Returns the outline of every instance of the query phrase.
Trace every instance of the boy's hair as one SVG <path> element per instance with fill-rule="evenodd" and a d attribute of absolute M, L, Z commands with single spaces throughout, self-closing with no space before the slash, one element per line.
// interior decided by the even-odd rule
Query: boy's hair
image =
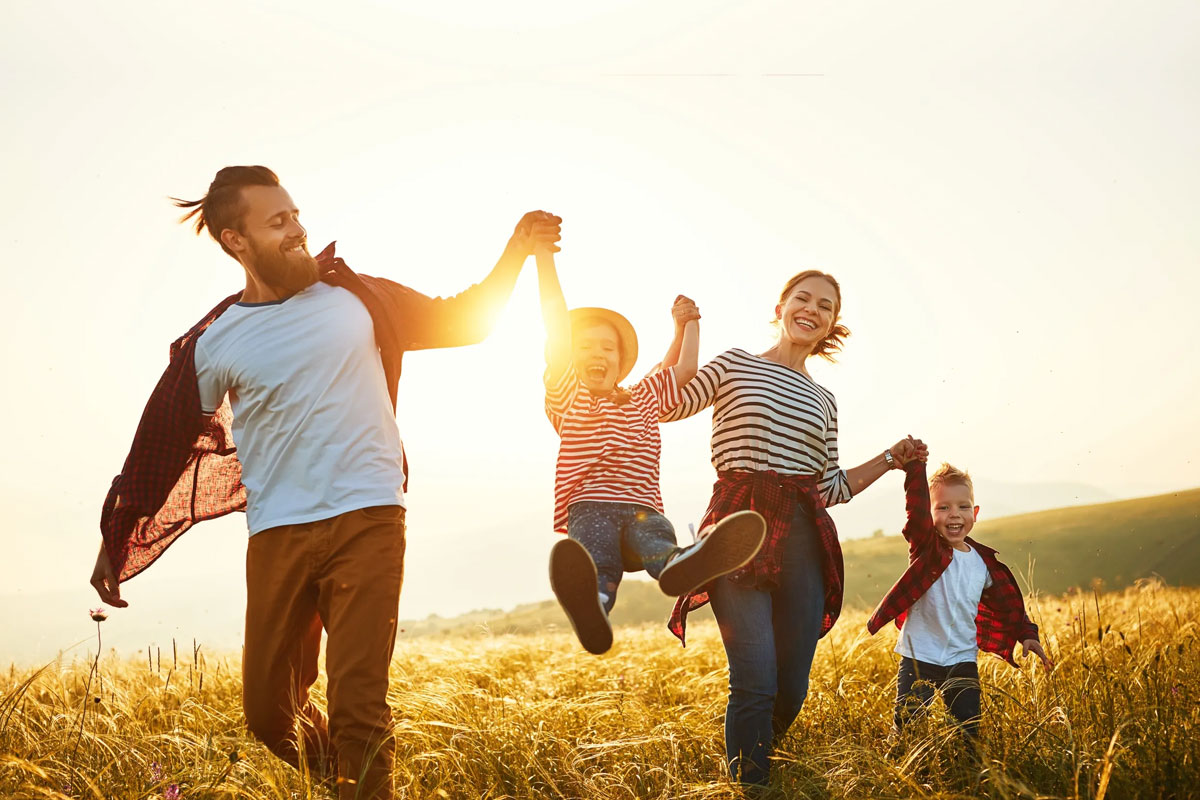
<path fill-rule="evenodd" d="M 944 461 L 940 466 L 929 478 L 929 486 L 931 490 L 938 486 L 947 485 L 965 485 L 969 491 L 973 503 L 974 501 L 973 482 L 968 472 L 957 468 Z"/>
<path fill-rule="evenodd" d="M 263 166 L 228 166 L 218 171 L 205 195 L 201 199 L 189 201 L 171 197 L 175 206 L 191 210 L 179 219 L 181 223 L 196 217 L 194 230 L 198 236 L 206 227 L 213 239 L 217 241 L 228 255 L 235 256 L 220 239 L 221 233 L 227 228 L 242 232 L 241 223 L 245 210 L 240 191 L 246 186 L 280 186 L 280 181 L 273 171 Z"/>

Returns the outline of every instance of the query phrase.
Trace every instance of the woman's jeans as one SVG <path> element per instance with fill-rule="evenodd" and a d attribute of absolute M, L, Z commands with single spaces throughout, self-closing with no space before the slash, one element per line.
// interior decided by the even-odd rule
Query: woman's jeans
<path fill-rule="evenodd" d="M 799 506 L 787 537 L 781 544 L 783 551 L 779 587 L 769 591 L 740 586 L 723 577 L 716 581 L 709 595 L 725 646 L 730 672 L 730 691 L 725 720 L 727 758 L 733 778 L 747 784 L 766 784 L 770 770 L 769 757 L 774 738 L 783 734 L 798 715 L 808 691 L 809 675 L 823 619 L 824 589 L 821 546 L 815 524 Z"/>
<path fill-rule="evenodd" d="M 623 573 L 645 570 L 656 580 L 672 554 L 679 551 L 672 524 L 662 514 L 647 506 L 628 503 L 600 501 L 579 501 L 568 506 L 568 536 L 581 544 L 591 556 L 597 568 L 598 591 L 606 613 L 612 610 Z"/>

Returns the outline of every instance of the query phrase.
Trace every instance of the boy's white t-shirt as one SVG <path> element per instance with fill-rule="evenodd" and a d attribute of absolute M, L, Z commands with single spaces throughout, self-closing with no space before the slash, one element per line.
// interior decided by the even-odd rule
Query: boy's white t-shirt
<path fill-rule="evenodd" d="M 952 561 L 929 589 L 910 607 L 894 652 L 918 661 L 941 666 L 948 666 L 975 660 L 977 656 L 977 630 L 975 621 L 982 592 L 993 583 L 985 563 L 977 551 L 972 548 L 966 552 L 952 549 Z"/>
<path fill-rule="evenodd" d="M 248 526 L 251 535 L 276 526 L 312 522 L 369 506 L 404 505 L 402 445 L 369 312 L 357 297 L 344 288 L 317 283 L 281 302 L 231 305 L 198 339 L 194 356 L 202 411 L 213 414 L 228 391 L 233 412 L 232 432 L 247 493 Z"/>

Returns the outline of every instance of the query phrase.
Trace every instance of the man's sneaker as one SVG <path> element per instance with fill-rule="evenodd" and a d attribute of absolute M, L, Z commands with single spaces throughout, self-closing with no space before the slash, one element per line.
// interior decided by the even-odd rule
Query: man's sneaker
<path fill-rule="evenodd" d="M 562 539 L 553 546 L 550 559 L 550 582 L 555 595 L 568 618 L 582 646 L 590 653 L 601 654 L 609 650 L 613 640 L 612 629 L 599 597 L 597 571 L 593 560 L 585 548 L 577 541 L 570 539 Z"/>
<path fill-rule="evenodd" d="M 739 569 L 756 555 L 765 538 L 766 527 L 764 518 L 758 512 L 746 510 L 733 513 L 711 527 L 707 535 L 702 534 L 700 541 L 678 554 L 665 566 L 658 579 L 661 590 L 667 595 L 681 596 L 701 587 L 716 578 Z"/>

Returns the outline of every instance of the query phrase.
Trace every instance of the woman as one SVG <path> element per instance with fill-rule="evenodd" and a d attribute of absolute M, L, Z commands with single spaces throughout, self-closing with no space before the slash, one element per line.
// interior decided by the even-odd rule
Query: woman
<path fill-rule="evenodd" d="M 749 785 L 767 783 L 772 740 L 786 731 L 803 706 L 817 640 L 831 629 L 842 607 L 843 563 L 835 527 L 825 507 L 849 500 L 890 470 L 926 453 L 921 442 L 907 437 L 860 466 L 843 471 L 838 465 L 836 404 L 833 394 L 813 381 L 805 366 L 810 356 L 830 360 L 850 331 L 839 322 L 841 305 L 840 286 L 832 276 L 810 269 L 787 281 L 774 312 L 779 332 L 777 343 L 760 356 L 733 348 L 706 364 L 682 391 L 684 401 L 662 419 L 681 420 L 713 405 L 712 462 L 719 475 L 702 528 L 734 512 L 750 508 L 764 515 L 769 530 L 761 551 L 749 565 L 678 601 L 669 627 L 683 641 L 687 612 L 712 601 L 730 666 L 730 693 L 725 722 L 727 758 L 734 777 Z"/>

